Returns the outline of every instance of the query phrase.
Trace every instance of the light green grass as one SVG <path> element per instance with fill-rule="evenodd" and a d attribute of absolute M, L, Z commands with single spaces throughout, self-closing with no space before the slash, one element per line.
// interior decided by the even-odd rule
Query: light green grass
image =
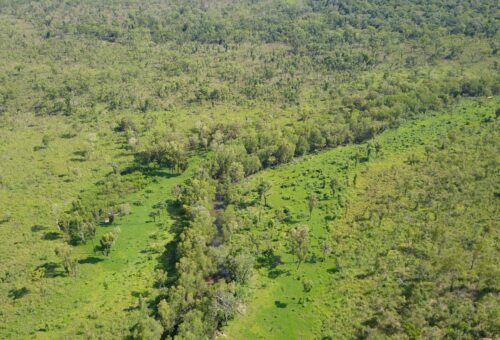
<path fill-rule="evenodd" d="M 39 266 L 54 258 L 54 247 L 62 242 L 42 239 L 46 233 L 57 231 L 56 226 L 57 215 L 66 210 L 79 193 L 92 189 L 95 182 L 101 179 L 110 172 L 109 162 L 126 163 L 130 161 L 130 156 L 123 153 L 105 122 L 96 126 L 83 127 L 61 117 L 36 118 L 29 115 L 21 115 L 13 119 L 3 118 L 2 123 L 2 132 L 0 136 L 0 205 L 1 209 L 0 216 L 10 215 L 10 220 L 0 224 L 2 237 L 0 241 L 1 271 L 0 298 L 2 321 L 0 328 L 0 335 L 7 338 L 27 336 L 44 324 L 42 319 L 38 319 L 36 314 L 48 318 L 47 308 L 51 308 L 57 315 L 64 316 L 63 312 L 59 313 L 57 304 L 51 304 L 51 299 L 65 295 L 64 283 L 51 279 L 32 282 L 32 273 Z M 76 153 L 86 146 L 90 135 L 95 139 L 94 146 L 95 151 L 89 160 L 83 161 Z M 12 300 L 8 295 L 10 290 L 26 287 L 31 292 L 22 299 Z M 42 226 L 45 230 L 37 232 L 31 232 L 34 225 Z M 42 147 L 43 136 L 49 136 L 48 147 Z M 74 133 L 75 137 L 67 138 L 61 137 L 67 133 Z"/>
<path fill-rule="evenodd" d="M 153 205 L 168 198 L 172 186 L 186 179 L 190 172 L 186 172 L 182 175 L 170 178 L 158 178 L 158 182 L 149 184 L 144 190 L 127 198 L 128 202 L 143 201 L 143 206 L 132 206 L 130 215 L 117 219 L 113 226 L 101 227 L 96 236 L 96 241 L 104 233 L 116 226 L 121 229 L 118 239 L 109 257 L 93 252 L 91 242 L 76 249 L 79 258 L 96 259 L 101 262 L 80 265 L 78 278 L 72 279 L 64 278 L 66 285 L 65 295 L 63 301 L 52 301 L 61 307 L 68 306 L 68 312 L 63 319 L 55 319 L 56 329 L 43 335 L 50 338 L 57 334 L 72 338 L 76 334 L 84 337 L 100 334 L 99 328 L 104 327 L 107 336 L 120 334 L 124 336 L 128 334 L 130 328 L 144 313 L 139 308 L 139 294 L 149 301 L 157 295 L 154 286 L 154 273 L 156 267 L 160 267 L 159 258 L 171 236 L 166 228 L 160 228 L 159 224 L 169 226 L 172 222 L 166 212 L 154 222 L 148 217 Z M 73 300 L 76 304 L 67 304 Z"/>
<path fill-rule="evenodd" d="M 150 183 L 143 190 L 122 199 L 130 204 L 132 214 L 115 219 L 115 225 L 120 227 L 121 233 L 109 257 L 93 252 L 93 245 L 97 245 L 102 234 L 114 227 L 99 226 L 94 241 L 74 248 L 74 256 L 80 260 L 88 259 L 89 263 L 79 264 L 77 277 L 55 276 L 32 281 L 32 273 L 39 266 L 49 263 L 59 264 L 60 260 L 54 255 L 54 248 L 63 243 L 63 239 L 50 240 L 42 239 L 46 233 L 58 231 L 55 222 L 59 213 L 67 209 L 78 194 L 93 190 L 97 181 L 103 179 L 111 170 L 110 163 L 114 162 L 125 166 L 130 163 L 131 157 L 118 143 L 120 136 L 111 131 L 107 121 L 98 122 L 96 126 L 84 128 L 74 138 L 61 138 L 62 133 L 75 131 L 72 123 L 61 117 L 39 119 L 27 116 L 24 121 L 20 118 L 7 122 L 0 137 L 0 152 L 2 159 L 0 163 L 1 186 L 0 191 L 0 219 L 7 213 L 11 216 L 10 221 L 0 224 L 3 237 L 0 241 L 1 267 L 0 299 L 1 309 L 0 338 L 62 338 L 123 337 L 130 334 L 130 329 L 142 313 L 138 308 L 139 294 L 143 295 L 147 303 L 156 296 L 154 285 L 154 273 L 164 246 L 171 239 L 167 229 L 171 221 L 165 212 L 156 223 L 150 221 L 148 215 L 155 203 L 168 199 L 172 186 L 185 180 L 189 176 L 190 170 L 179 176 L 169 176 L 150 178 Z M 95 152 L 89 160 L 83 161 L 75 153 L 85 147 L 91 134 L 95 136 Z M 12 299 L 8 292 L 25 287 L 30 291 L 22 298 Z M 48 147 L 33 151 L 40 146 L 44 135 L 50 136 Z M 35 225 L 43 226 L 44 230 L 34 232 L 30 229 Z M 137 201 L 143 201 L 141 206 L 132 205 Z M 57 266 L 56 274 L 61 272 L 62 268 Z"/>
<path fill-rule="evenodd" d="M 138 193 L 126 198 L 128 202 L 143 201 L 143 206 L 132 206 L 130 215 L 118 218 L 112 226 L 99 227 L 95 241 L 75 248 L 74 255 L 81 260 L 90 262 L 79 264 L 77 277 L 59 277 L 42 279 L 49 288 L 50 300 L 45 296 L 42 287 L 40 292 L 33 292 L 30 303 L 34 305 L 30 319 L 14 324 L 16 330 L 28 332 L 38 338 L 73 338 L 78 337 L 87 338 L 101 335 L 105 337 L 126 336 L 133 325 L 145 313 L 139 309 L 139 294 L 149 301 L 157 295 L 154 287 L 154 276 L 155 268 L 160 266 L 159 259 L 166 243 L 170 240 L 171 235 L 166 228 L 159 225 L 169 226 L 172 222 L 166 212 L 154 222 L 148 217 L 153 205 L 168 198 L 172 186 L 185 180 L 189 175 L 189 171 L 180 176 L 159 178 Z M 108 257 L 93 251 L 93 244 L 97 243 L 101 235 L 115 227 L 119 227 L 121 231 L 116 243 Z M 51 258 L 57 263 L 56 257 Z M 60 241 L 45 241 L 55 243 Z"/>

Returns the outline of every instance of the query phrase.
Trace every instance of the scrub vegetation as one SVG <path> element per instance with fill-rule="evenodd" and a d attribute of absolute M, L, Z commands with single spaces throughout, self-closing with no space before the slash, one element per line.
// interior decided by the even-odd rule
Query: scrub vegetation
<path fill-rule="evenodd" d="M 496 1 L 258 0 L 155 1 L 0 0 L 0 303 L 0 338 L 75 338 L 200 339 L 222 337 L 238 339 L 451 338 L 496 338 L 500 333 L 498 220 L 500 80 L 498 49 L 499 8 Z"/>

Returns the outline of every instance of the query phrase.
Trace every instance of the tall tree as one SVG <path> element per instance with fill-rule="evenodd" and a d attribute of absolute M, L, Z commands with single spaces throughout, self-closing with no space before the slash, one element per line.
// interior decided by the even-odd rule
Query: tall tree
<path fill-rule="evenodd" d="M 257 187 L 257 192 L 259 196 L 260 200 L 264 202 L 264 206 L 267 206 L 267 197 L 268 193 L 272 186 L 273 185 L 269 182 L 265 180 L 261 180 Z"/>
<path fill-rule="evenodd" d="M 76 276 L 77 270 L 77 263 L 76 259 L 72 256 L 72 252 L 71 247 L 66 244 L 63 244 L 55 249 L 55 254 L 61 259 L 64 270 L 67 275 Z"/>
<path fill-rule="evenodd" d="M 337 179 L 335 178 L 331 178 L 329 183 L 330 191 L 331 189 L 332 198 L 334 198 L 339 188 L 339 183 Z"/>
<path fill-rule="evenodd" d="M 309 220 L 311 219 L 313 210 L 317 207 L 318 203 L 318 199 L 317 194 L 313 192 L 309 195 L 308 200 L 309 216 Z"/>
<path fill-rule="evenodd" d="M 104 255 L 108 256 L 110 254 L 111 250 L 111 249 L 114 245 L 117 239 L 120 232 L 120 228 L 116 228 L 111 232 L 105 233 L 102 237 L 100 241 L 101 249 Z"/>
<path fill-rule="evenodd" d="M 291 251 L 297 258 L 298 265 L 297 268 L 298 269 L 301 263 L 306 260 L 309 249 L 310 244 L 309 239 L 309 227 L 306 225 L 302 225 L 291 229 L 289 235 L 289 240 Z"/>

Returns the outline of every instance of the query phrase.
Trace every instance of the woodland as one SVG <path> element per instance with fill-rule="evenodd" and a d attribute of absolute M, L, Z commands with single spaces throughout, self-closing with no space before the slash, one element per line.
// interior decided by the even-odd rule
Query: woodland
<path fill-rule="evenodd" d="M 500 336 L 500 232 L 499 225 L 500 7 L 496 0 L 111 0 L 0 0 L 0 307 L 0 337 L 6 339 L 472 339 L 494 339 Z"/>

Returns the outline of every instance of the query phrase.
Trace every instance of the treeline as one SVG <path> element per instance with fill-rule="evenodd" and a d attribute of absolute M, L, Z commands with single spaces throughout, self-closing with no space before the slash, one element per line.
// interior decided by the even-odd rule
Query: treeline
<path fill-rule="evenodd" d="M 129 117 L 121 118 L 115 130 L 125 132 L 127 145 L 134 153 L 138 164 L 148 165 L 153 163 L 160 167 L 167 167 L 177 172 L 185 170 L 190 152 L 210 151 L 210 176 L 229 186 L 262 169 L 290 162 L 295 157 L 350 143 L 358 143 L 368 140 L 388 128 L 394 128 L 406 120 L 453 105 L 456 101 L 455 97 L 468 97 L 485 96 L 499 93 L 500 87 L 492 76 L 478 79 L 451 79 L 445 84 L 438 84 L 425 81 L 417 85 L 393 79 L 386 79 L 378 88 L 367 90 L 361 95 L 345 96 L 342 100 L 343 109 L 337 112 L 323 113 L 314 112 L 310 109 L 300 111 L 292 122 L 283 127 L 267 118 L 252 117 L 252 121 L 242 122 L 212 124 L 199 121 L 187 132 L 166 132 L 175 129 L 175 125 L 170 121 L 164 124 L 146 116 L 141 125 Z"/>

